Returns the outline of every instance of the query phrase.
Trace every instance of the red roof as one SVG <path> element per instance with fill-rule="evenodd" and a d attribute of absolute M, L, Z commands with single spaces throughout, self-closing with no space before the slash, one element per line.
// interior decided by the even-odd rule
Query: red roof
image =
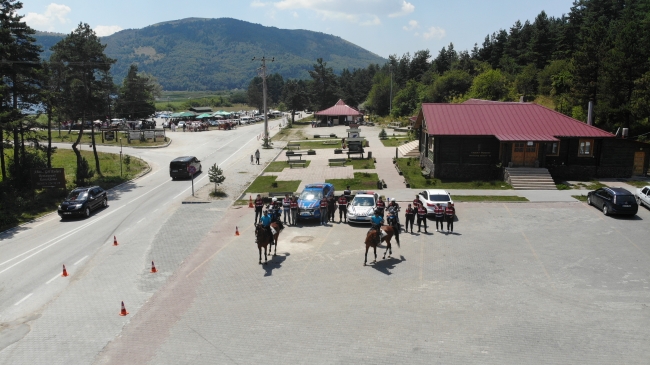
<path fill-rule="evenodd" d="M 461 135 L 465 136 L 486 135 L 494 136 L 501 141 L 556 141 L 558 137 L 583 137 L 612 138 L 614 135 L 598 128 L 589 125 L 542 106 L 530 103 L 506 103 L 494 102 L 484 103 L 475 103 L 451 104 L 429 103 L 422 104 L 421 115 L 426 122 L 428 134 L 433 135 Z"/>
<path fill-rule="evenodd" d="M 356 109 L 349 106 L 345 104 L 344 100 L 339 100 L 335 105 L 329 108 L 315 113 L 315 115 L 328 116 L 362 116 L 363 114 Z"/>

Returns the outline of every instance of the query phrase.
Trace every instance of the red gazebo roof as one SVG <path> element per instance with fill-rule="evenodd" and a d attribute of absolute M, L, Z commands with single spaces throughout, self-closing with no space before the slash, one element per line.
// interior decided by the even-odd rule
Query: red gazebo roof
<path fill-rule="evenodd" d="M 349 106 L 345 104 L 344 100 L 339 100 L 335 105 L 327 109 L 320 111 L 316 112 L 315 115 L 326 116 L 362 116 L 363 114 L 356 109 Z"/>

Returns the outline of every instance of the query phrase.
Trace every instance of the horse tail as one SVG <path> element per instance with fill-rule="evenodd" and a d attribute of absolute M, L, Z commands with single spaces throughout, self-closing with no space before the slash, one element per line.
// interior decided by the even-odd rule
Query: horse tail
<path fill-rule="evenodd" d="M 399 228 L 394 230 L 395 232 L 395 237 L 398 247 L 402 247 L 400 245 L 400 241 L 399 236 L 400 230 Z"/>

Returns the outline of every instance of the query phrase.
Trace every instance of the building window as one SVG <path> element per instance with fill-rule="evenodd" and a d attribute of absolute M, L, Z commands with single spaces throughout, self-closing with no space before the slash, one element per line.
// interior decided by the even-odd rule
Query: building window
<path fill-rule="evenodd" d="M 549 156 L 558 156 L 559 154 L 559 142 L 549 142 L 547 143 L 546 144 L 546 155 Z"/>
<path fill-rule="evenodd" d="M 524 152 L 525 147 L 525 143 L 523 142 L 515 142 L 514 145 L 514 152 Z"/>
<path fill-rule="evenodd" d="M 428 147 L 428 152 L 427 154 L 430 161 L 433 162 L 434 160 L 434 138 L 430 136 L 429 136 L 428 140 L 428 144 L 427 149 Z"/>
<path fill-rule="evenodd" d="M 579 141 L 579 145 L 578 156 L 581 157 L 589 157 L 593 155 L 593 151 L 594 143 L 593 139 L 580 139 Z"/>

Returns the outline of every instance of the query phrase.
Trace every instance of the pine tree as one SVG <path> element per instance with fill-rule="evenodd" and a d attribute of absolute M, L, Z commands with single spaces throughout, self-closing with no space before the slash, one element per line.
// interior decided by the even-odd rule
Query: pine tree
<path fill-rule="evenodd" d="M 215 184 L 214 194 L 215 193 L 216 195 L 218 186 L 224 182 L 226 178 L 227 177 L 223 176 L 223 171 L 215 164 L 208 170 L 209 181 Z"/>

